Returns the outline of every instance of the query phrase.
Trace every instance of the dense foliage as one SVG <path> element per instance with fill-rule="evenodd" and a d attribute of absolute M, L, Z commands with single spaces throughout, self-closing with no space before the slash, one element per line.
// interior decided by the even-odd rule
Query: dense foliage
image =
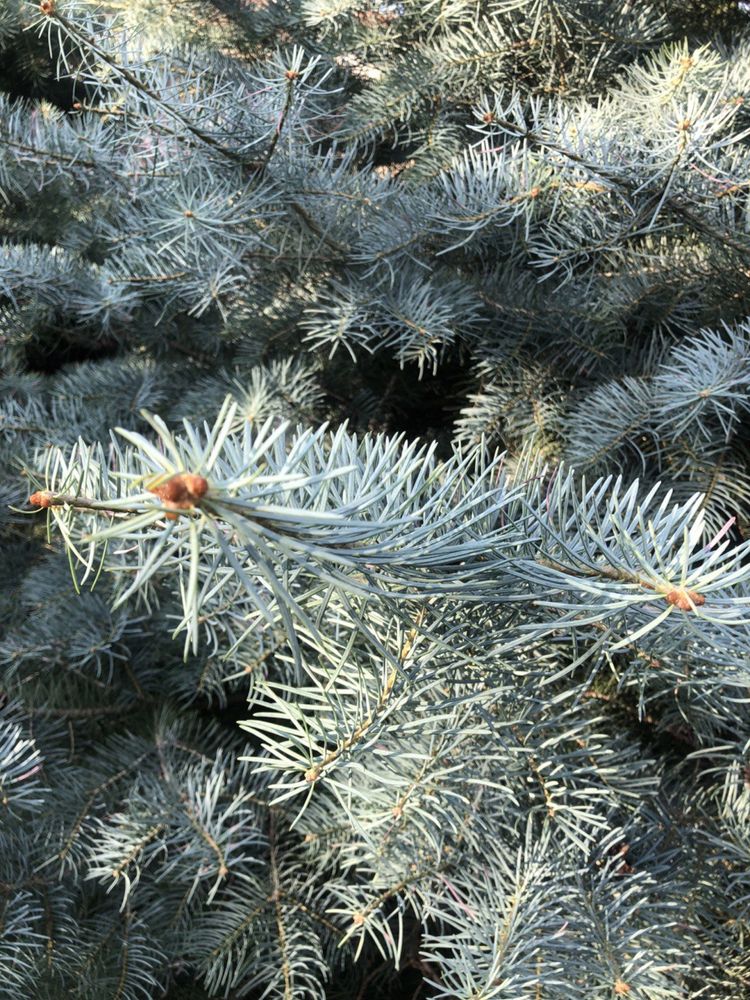
<path fill-rule="evenodd" d="M 525 1000 L 746 1000 L 750 994 L 750 146 L 750 19 L 744 3 L 694 0 L 184 0 L 180 1 L 0 0 L 0 999 L 262 998 Z"/>

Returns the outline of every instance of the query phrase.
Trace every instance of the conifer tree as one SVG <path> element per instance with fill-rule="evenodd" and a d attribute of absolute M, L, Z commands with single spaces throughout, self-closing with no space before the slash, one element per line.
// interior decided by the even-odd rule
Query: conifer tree
<path fill-rule="evenodd" d="M 280 1000 L 537 1000 L 745 1000 L 750 994 L 750 119 L 750 13 L 730 0 L 181 0 L 0 0 L 0 1000 L 276 998 Z"/>

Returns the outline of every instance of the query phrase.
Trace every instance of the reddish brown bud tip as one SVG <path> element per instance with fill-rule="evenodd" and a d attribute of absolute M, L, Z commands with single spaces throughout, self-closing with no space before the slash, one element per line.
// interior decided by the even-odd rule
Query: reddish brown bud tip
<path fill-rule="evenodd" d="M 674 589 L 666 594 L 666 599 L 668 603 L 683 611 L 688 611 L 705 604 L 705 597 L 699 593 L 690 590 L 680 589 Z"/>
<path fill-rule="evenodd" d="M 55 11 L 55 0 L 41 0 L 40 5 L 40 9 L 41 13 L 47 16 L 52 16 Z"/>
<path fill-rule="evenodd" d="M 149 491 L 157 496 L 165 506 L 173 510 L 178 509 L 190 509 L 205 495 L 208 489 L 208 481 L 202 476 L 191 473 L 178 473 L 159 485 L 150 488 Z M 168 514 L 169 519 L 175 519 L 176 515 Z"/>
<path fill-rule="evenodd" d="M 29 496 L 29 503 L 34 506 L 41 508 L 49 508 L 52 504 L 52 494 L 47 491 L 38 491 Z"/>
<path fill-rule="evenodd" d="M 285 74 L 287 80 L 291 81 L 297 79 L 300 75 L 298 71 L 292 69 L 288 69 Z"/>
<path fill-rule="evenodd" d="M 208 489 L 208 483 L 206 479 L 199 475 L 191 473 L 183 473 L 182 478 L 183 482 L 189 495 L 195 499 L 199 499 L 205 495 Z"/>
<path fill-rule="evenodd" d="M 482 118 L 483 122 L 488 123 L 486 124 L 492 123 L 495 119 L 495 115 L 491 112 L 486 112 Z"/>
<path fill-rule="evenodd" d="M 614 993 L 617 995 L 622 996 L 626 995 L 630 993 L 631 989 L 630 985 L 620 979 L 617 979 L 614 985 Z"/>

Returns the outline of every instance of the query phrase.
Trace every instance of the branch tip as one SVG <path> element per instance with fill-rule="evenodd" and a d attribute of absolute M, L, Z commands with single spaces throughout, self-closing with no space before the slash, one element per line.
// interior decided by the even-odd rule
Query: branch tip
<path fill-rule="evenodd" d="M 676 588 L 666 593 L 666 599 L 669 604 L 674 606 L 683 611 L 689 611 L 705 604 L 705 597 L 700 593 L 682 588 Z"/>
<path fill-rule="evenodd" d="M 30 495 L 28 502 L 32 505 L 41 508 L 50 508 L 53 504 L 53 494 L 49 491 L 37 491 Z"/>
<path fill-rule="evenodd" d="M 206 493 L 208 489 L 208 481 L 203 477 L 193 473 L 176 473 L 164 482 L 149 488 L 149 492 L 155 494 L 162 502 L 165 507 L 171 510 L 183 510 L 193 508 Z M 168 518 L 176 519 L 176 514 L 167 514 Z"/>

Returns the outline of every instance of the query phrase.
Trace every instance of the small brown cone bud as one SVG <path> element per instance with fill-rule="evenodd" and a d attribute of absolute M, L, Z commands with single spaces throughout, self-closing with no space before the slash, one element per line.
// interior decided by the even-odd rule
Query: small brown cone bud
<path fill-rule="evenodd" d="M 29 496 L 29 503 L 34 506 L 41 508 L 49 508 L 52 504 L 52 494 L 48 491 L 38 491 Z"/>
<path fill-rule="evenodd" d="M 631 990 L 630 985 L 620 979 L 617 979 L 614 985 L 614 993 L 619 996 L 623 996 L 629 994 Z"/>
<path fill-rule="evenodd" d="M 188 493 L 192 497 L 196 499 L 202 498 L 208 490 L 208 483 L 206 479 L 199 475 L 191 473 L 183 473 L 182 478 Z"/>
<path fill-rule="evenodd" d="M 688 611 L 705 604 L 705 597 L 697 592 L 680 588 L 675 588 L 666 594 L 666 599 L 668 603 L 683 611 Z"/>
<path fill-rule="evenodd" d="M 166 507 L 172 510 L 191 509 L 206 493 L 208 489 L 208 482 L 204 477 L 191 473 L 178 473 L 159 485 L 149 488 L 149 491 L 158 497 Z M 168 519 L 176 519 L 176 514 L 167 514 Z"/>
<path fill-rule="evenodd" d="M 41 0 L 40 5 L 39 4 L 41 13 L 47 16 L 52 16 L 55 12 L 55 0 Z"/>

